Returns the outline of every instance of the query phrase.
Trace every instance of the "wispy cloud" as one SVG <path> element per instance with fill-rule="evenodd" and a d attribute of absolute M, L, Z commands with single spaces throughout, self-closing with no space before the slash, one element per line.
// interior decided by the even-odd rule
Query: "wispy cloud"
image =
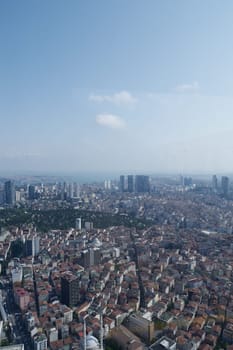
<path fill-rule="evenodd" d="M 122 91 L 111 95 L 100 95 L 92 94 L 89 96 L 89 100 L 95 102 L 101 103 L 106 102 L 112 103 L 116 105 L 131 105 L 137 102 L 137 100 L 130 92 L 126 91 Z"/>
<path fill-rule="evenodd" d="M 189 92 L 197 92 L 200 88 L 199 83 L 196 81 L 195 81 L 191 83 L 180 84 L 182 85 L 177 85 L 175 89 L 176 92 L 184 92 L 182 93 Z"/>
<path fill-rule="evenodd" d="M 109 114 L 100 114 L 96 116 L 96 123 L 102 126 L 114 129 L 121 129 L 125 128 L 126 125 L 124 120 L 120 117 L 115 115 Z"/>

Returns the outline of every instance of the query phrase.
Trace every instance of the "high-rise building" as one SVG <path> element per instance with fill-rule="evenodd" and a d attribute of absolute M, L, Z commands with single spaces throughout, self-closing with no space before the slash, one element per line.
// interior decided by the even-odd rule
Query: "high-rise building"
<path fill-rule="evenodd" d="M 81 259 L 81 263 L 84 268 L 85 268 L 96 265 L 100 264 L 101 260 L 101 252 L 99 248 L 90 248 L 83 251 L 82 250 Z"/>
<path fill-rule="evenodd" d="M 124 192 L 125 190 L 125 176 L 123 175 L 121 175 L 120 178 L 119 188 L 121 192 Z"/>
<path fill-rule="evenodd" d="M 192 183 L 192 178 L 190 177 L 184 177 L 183 180 L 183 186 L 191 186 L 193 182 Z"/>
<path fill-rule="evenodd" d="M 226 176 L 222 176 L 221 182 L 222 192 L 225 197 L 229 196 L 228 195 L 229 189 L 229 178 Z"/>
<path fill-rule="evenodd" d="M 36 236 L 30 236 L 32 237 L 28 237 L 25 242 L 26 251 L 26 255 L 35 257 L 39 253 L 40 249 L 40 237 Z"/>
<path fill-rule="evenodd" d="M 80 197 L 80 187 L 78 183 L 77 185 L 76 181 L 73 185 L 74 189 L 74 197 L 76 198 Z"/>
<path fill-rule="evenodd" d="M 73 183 L 69 183 L 68 190 L 68 195 L 70 199 L 74 198 L 74 188 Z"/>
<path fill-rule="evenodd" d="M 139 193 L 148 192 L 150 191 L 150 189 L 149 176 L 141 175 L 136 175 L 135 180 L 135 191 Z"/>
<path fill-rule="evenodd" d="M 16 203 L 21 201 L 22 196 L 22 192 L 20 191 L 15 191 L 15 201 Z"/>
<path fill-rule="evenodd" d="M 218 183 L 217 176 L 215 175 L 213 175 L 212 180 L 212 186 L 213 190 L 215 190 L 216 191 L 218 187 Z"/>
<path fill-rule="evenodd" d="M 0 189 L 0 204 L 4 204 L 5 200 L 5 191 L 2 189 Z"/>
<path fill-rule="evenodd" d="M 28 199 L 30 200 L 34 200 L 35 198 L 35 186 L 31 185 L 29 185 L 28 190 Z"/>
<path fill-rule="evenodd" d="M 104 189 L 107 190 L 111 190 L 112 187 L 111 180 L 105 180 L 104 183 Z"/>
<path fill-rule="evenodd" d="M 78 230 L 81 230 L 82 228 L 82 223 L 81 218 L 76 218 L 75 226 L 77 227 L 74 227 Z"/>
<path fill-rule="evenodd" d="M 62 186 L 61 193 L 61 198 L 62 200 L 66 200 L 67 198 L 67 185 L 65 181 Z"/>
<path fill-rule="evenodd" d="M 15 203 L 15 187 L 13 181 L 9 180 L 10 181 L 6 181 L 4 185 L 5 202 L 6 204 L 10 205 L 14 205 Z"/>
<path fill-rule="evenodd" d="M 70 307 L 76 306 L 80 299 L 79 286 L 79 281 L 78 277 L 74 275 L 70 272 L 66 272 L 61 278 L 61 302 L 66 305 Z"/>
<path fill-rule="evenodd" d="M 128 175 L 128 192 L 132 193 L 133 191 L 134 193 L 134 176 L 132 175 Z"/>

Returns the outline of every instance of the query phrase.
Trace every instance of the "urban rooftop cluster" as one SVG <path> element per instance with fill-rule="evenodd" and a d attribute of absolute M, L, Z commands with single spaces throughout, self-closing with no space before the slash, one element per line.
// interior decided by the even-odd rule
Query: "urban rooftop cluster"
<path fill-rule="evenodd" d="M 231 198 L 231 183 L 224 177 L 219 188 L 216 176 L 209 182 L 197 182 L 189 177 L 159 181 L 150 180 L 148 176 L 133 177 L 129 175 L 112 184 L 109 189 L 109 183 L 80 186 L 78 196 L 61 197 L 70 186 L 53 184 L 35 185 L 33 193 L 40 193 L 30 198 L 26 191 L 26 187 L 22 186 L 23 200 L 12 204 L 10 209 L 15 213 L 23 208 L 33 210 L 51 201 L 54 212 L 65 201 L 69 208 L 81 207 L 90 212 L 100 212 L 144 219 L 147 225 L 131 226 L 118 225 L 96 228 L 94 222 L 78 217 L 71 224 L 69 229 L 50 229 L 45 232 L 39 231 L 33 223 L 14 225 L 2 225 L 0 239 L 1 285 L 0 311 L 1 315 L 0 327 L 1 339 L 10 343 L 8 350 L 18 344 L 23 349 L 65 349 L 95 350 L 104 348 L 129 350 L 156 349 L 200 350 L 223 349 L 231 350 L 233 346 L 233 205 Z M 4 185 L 4 191 L 12 191 L 11 182 Z M 9 209 L 9 202 L 0 214 Z"/>

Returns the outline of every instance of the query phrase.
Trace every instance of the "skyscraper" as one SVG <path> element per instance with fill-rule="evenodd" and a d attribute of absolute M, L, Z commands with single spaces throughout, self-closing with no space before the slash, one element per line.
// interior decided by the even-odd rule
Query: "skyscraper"
<path fill-rule="evenodd" d="M 26 255 L 35 257 L 34 256 L 38 255 L 38 254 L 40 250 L 40 237 L 36 236 L 30 236 L 26 238 L 25 245 Z"/>
<path fill-rule="evenodd" d="M 216 191 L 218 187 L 218 183 L 217 176 L 215 175 L 213 175 L 212 180 L 212 187 L 214 191 Z"/>
<path fill-rule="evenodd" d="M 6 181 L 4 185 L 5 202 L 6 204 L 10 205 L 14 205 L 15 203 L 15 188 L 14 183 L 10 180 L 8 181 Z"/>
<path fill-rule="evenodd" d="M 120 176 L 120 181 L 119 188 L 121 192 L 124 192 L 125 190 L 125 176 L 123 175 Z"/>
<path fill-rule="evenodd" d="M 192 184 L 192 178 L 190 177 L 184 177 L 183 180 L 183 186 L 191 186 Z"/>
<path fill-rule="evenodd" d="M 107 190 L 111 190 L 112 184 L 111 185 L 111 180 L 105 180 L 104 183 L 104 189 Z"/>
<path fill-rule="evenodd" d="M 136 192 L 141 193 L 145 192 L 149 192 L 150 190 L 149 176 L 141 175 L 136 175 L 135 180 L 135 188 Z"/>
<path fill-rule="evenodd" d="M 74 197 L 76 198 L 80 197 L 80 188 L 78 183 L 77 185 L 76 181 L 73 185 L 74 191 Z"/>
<path fill-rule="evenodd" d="M 69 183 L 68 188 L 68 194 L 70 199 L 74 198 L 74 188 L 73 183 Z"/>
<path fill-rule="evenodd" d="M 132 192 L 130 193 L 134 192 L 134 176 L 132 175 L 128 175 L 128 192 Z"/>
<path fill-rule="evenodd" d="M 61 302 L 66 305 L 70 307 L 77 305 L 78 302 L 80 298 L 79 291 L 79 281 L 78 277 L 74 275 L 70 272 L 66 272 L 61 278 Z"/>
<path fill-rule="evenodd" d="M 29 200 L 34 200 L 35 198 L 35 186 L 31 185 L 28 187 L 28 196 Z"/>
<path fill-rule="evenodd" d="M 65 181 L 62 186 L 61 195 L 61 199 L 63 200 L 67 200 L 67 185 Z"/>
<path fill-rule="evenodd" d="M 228 195 L 229 187 L 229 178 L 226 176 L 222 176 L 221 182 L 222 192 L 225 197 L 229 196 Z"/>

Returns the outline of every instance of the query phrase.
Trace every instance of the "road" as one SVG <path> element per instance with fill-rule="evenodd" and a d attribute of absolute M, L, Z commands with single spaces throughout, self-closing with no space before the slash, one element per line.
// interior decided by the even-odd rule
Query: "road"
<path fill-rule="evenodd" d="M 24 349 L 27 350 L 33 349 L 32 348 L 30 333 L 27 330 L 21 313 L 19 307 L 15 304 L 12 286 L 10 283 L 6 282 L 2 282 L 4 288 L 3 291 L 3 305 L 5 309 L 8 319 L 12 332 L 11 331 L 12 336 L 12 340 L 14 344 L 24 344 Z"/>
<path fill-rule="evenodd" d="M 136 267 L 136 272 L 138 279 L 139 288 L 140 292 L 140 308 L 145 308 L 145 291 L 143 283 L 141 277 L 139 265 L 138 260 L 138 256 L 137 247 L 135 243 L 135 238 L 133 232 L 131 232 L 131 239 L 133 243 L 134 252 L 135 252 L 133 261 L 134 260 Z"/>

